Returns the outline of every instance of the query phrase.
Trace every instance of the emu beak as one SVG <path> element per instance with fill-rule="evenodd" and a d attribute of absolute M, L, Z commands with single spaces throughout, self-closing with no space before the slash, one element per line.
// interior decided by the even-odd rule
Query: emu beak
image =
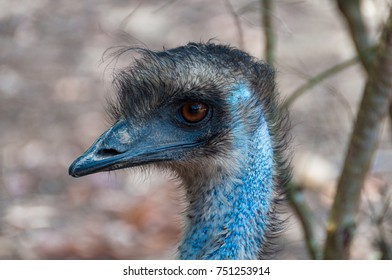
<path fill-rule="evenodd" d="M 174 131 L 170 131 L 174 129 L 167 126 L 162 120 L 142 127 L 136 127 L 131 129 L 129 124 L 124 120 L 120 120 L 100 136 L 92 146 L 83 154 L 73 162 L 69 168 L 69 174 L 74 177 L 79 177 L 94 173 L 126 168 L 161 161 L 168 161 L 178 159 L 181 150 L 194 147 L 198 143 L 193 143 L 178 141 L 179 138 Z"/>

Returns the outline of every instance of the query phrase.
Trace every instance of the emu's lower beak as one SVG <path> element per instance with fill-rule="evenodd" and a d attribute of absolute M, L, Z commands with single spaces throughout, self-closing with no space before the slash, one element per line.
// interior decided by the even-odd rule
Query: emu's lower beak
<path fill-rule="evenodd" d="M 69 174 L 74 177 L 78 177 L 98 172 L 114 170 L 146 164 L 153 162 L 175 160 L 179 158 L 180 151 L 197 145 L 197 143 L 186 143 L 178 141 L 179 137 L 174 133 L 170 132 L 170 128 L 165 126 L 162 122 L 153 123 L 147 126 L 131 128 L 126 120 L 120 120 L 100 136 L 92 146 L 83 154 L 73 162 L 69 168 Z"/>

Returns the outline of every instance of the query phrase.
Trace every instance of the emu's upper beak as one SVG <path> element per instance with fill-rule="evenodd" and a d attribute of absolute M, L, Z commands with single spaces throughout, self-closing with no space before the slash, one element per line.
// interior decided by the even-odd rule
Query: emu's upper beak
<path fill-rule="evenodd" d="M 73 162 L 69 168 L 69 174 L 74 177 L 78 177 L 98 172 L 120 169 L 160 161 L 167 161 L 179 159 L 181 150 L 188 149 L 201 143 L 190 141 L 185 142 L 177 140 L 184 137 L 178 137 L 172 127 L 165 125 L 163 121 L 158 121 L 145 126 L 141 126 L 130 128 L 129 124 L 124 120 L 120 120 L 100 136 L 92 146 L 83 154 Z"/>

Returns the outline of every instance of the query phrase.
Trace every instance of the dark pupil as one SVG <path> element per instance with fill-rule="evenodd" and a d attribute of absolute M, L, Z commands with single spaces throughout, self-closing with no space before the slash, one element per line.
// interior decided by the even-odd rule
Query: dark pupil
<path fill-rule="evenodd" d="M 197 114 L 201 112 L 199 112 L 202 108 L 201 109 L 201 105 L 198 104 L 194 104 L 189 106 L 189 109 L 188 113 L 192 115 L 196 115 Z"/>

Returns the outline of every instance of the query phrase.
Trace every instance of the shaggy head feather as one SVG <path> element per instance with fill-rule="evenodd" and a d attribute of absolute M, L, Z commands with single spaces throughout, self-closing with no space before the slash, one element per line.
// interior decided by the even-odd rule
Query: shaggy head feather
<path fill-rule="evenodd" d="M 122 146 L 133 141 L 144 141 L 148 143 L 170 143 L 172 137 L 180 141 L 178 152 L 156 161 L 147 162 L 162 168 L 175 171 L 186 190 L 188 205 L 185 217 L 186 222 L 183 240 L 179 247 L 179 257 L 187 259 L 250 259 L 260 257 L 267 251 L 268 240 L 279 228 L 275 213 L 276 203 L 290 175 L 286 149 L 288 142 L 288 122 L 287 113 L 279 108 L 273 68 L 237 49 L 222 45 L 193 43 L 176 48 L 157 52 L 145 49 L 132 48 L 119 50 L 118 54 L 133 50 L 141 55 L 133 64 L 117 73 L 113 79 L 118 94 L 110 104 L 109 109 L 114 125 L 121 123 L 121 130 L 116 134 Z M 208 116 L 199 123 L 190 125 L 185 124 L 179 115 L 180 108 L 186 101 L 199 102 L 208 105 Z M 139 139 L 144 127 L 149 127 L 147 139 Z M 123 153 L 106 147 L 104 155 Z M 116 169 L 131 166 L 123 163 L 109 168 Z M 148 148 L 153 144 L 144 144 Z"/>

